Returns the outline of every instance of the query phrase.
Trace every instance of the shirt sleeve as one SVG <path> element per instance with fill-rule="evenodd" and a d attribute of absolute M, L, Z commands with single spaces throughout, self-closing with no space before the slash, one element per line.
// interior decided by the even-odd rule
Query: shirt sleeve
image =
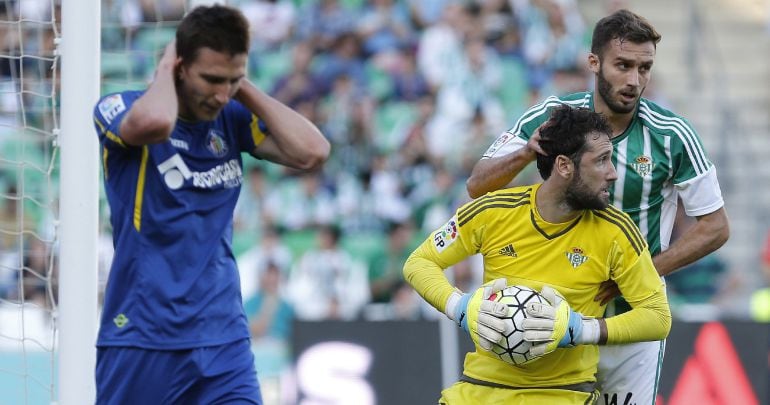
<path fill-rule="evenodd" d="M 125 144 L 121 137 L 119 132 L 120 124 L 138 95 L 128 92 L 110 94 L 104 97 L 97 103 L 94 109 L 94 125 L 101 144 L 108 150 L 123 149 L 128 149 L 129 145 Z"/>
<path fill-rule="evenodd" d="M 651 341 L 664 339 L 668 335 L 671 325 L 671 315 L 665 291 L 665 285 L 655 269 L 647 247 L 638 255 L 634 252 L 617 245 L 613 253 L 613 265 L 612 278 L 618 285 L 623 296 L 631 306 L 632 310 L 616 316 L 606 319 L 608 337 L 607 344 L 618 344 L 642 341 Z"/>
<path fill-rule="evenodd" d="M 438 310 L 444 312 L 447 299 L 452 293 L 454 289 L 444 274 L 444 270 L 478 251 L 480 244 L 479 237 L 468 224 L 462 230 L 459 226 L 456 215 L 440 228 L 434 231 L 406 260 L 403 271 L 405 280 L 429 303 Z"/>
<path fill-rule="evenodd" d="M 234 128 L 241 152 L 253 153 L 256 147 L 261 144 L 269 133 L 264 121 L 250 111 L 240 103 L 233 101 L 228 106 L 227 113 L 230 119 L 235 123 Z"/>
<path fill-rule="evenodd" d="M 672 145 L 673 183 L 681 198 L 687 215 L 692 216 L 704 215 L 713 212 L 722 207 L 724 203 L 714 165 L 709 159 L 697 133 L 686 119 L 678 117 L 673 119 L 668 129 L 672 134 Z"/>
<path fill-rule="evenodd" d="M 482 156 L 482 159 L 504 156 L 514 152 L 520 149 L 526 145 L 532 134 L 541 124 L 549 119 L 551 108 L 563 104 L 561 100 L 555 96 L 551 96 L 527 110 L 518 120 L 512 128 L 500 134 L 493 144 L 488 148 Z"/>

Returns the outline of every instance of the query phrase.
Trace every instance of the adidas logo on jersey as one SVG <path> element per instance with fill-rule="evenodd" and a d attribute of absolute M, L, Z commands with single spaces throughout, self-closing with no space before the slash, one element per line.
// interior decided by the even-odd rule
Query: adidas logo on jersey
<path fill-rule="evenodd" d="M 514 257 L 514 258 L 518 256 L 517 253 L 513 247 L 512 244 L 508 244 L 508 245 L 500 249 L 499 253 L 502 255 L 511 256 L 509 257 Z"/>

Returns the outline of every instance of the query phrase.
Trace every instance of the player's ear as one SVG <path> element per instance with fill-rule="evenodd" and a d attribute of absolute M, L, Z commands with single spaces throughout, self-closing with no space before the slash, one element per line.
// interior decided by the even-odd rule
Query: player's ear
<path fill-rule="evenodd" d="M 553 173 L 565 179 L 570 179 L 574 171 L 574 162 L 568 157 L 564 155 L 558 155 L 555 160 L 553 170 L 556 173 Z"/>
<path fill-rule="evenodd" d="M 600 58 L 597 54 L 591 53 L 589 53 L 588 58 L 588 64 L 589 68 L 594 74 L 598 74 L 600 72 L 601 66 L 601 62 Z"/>

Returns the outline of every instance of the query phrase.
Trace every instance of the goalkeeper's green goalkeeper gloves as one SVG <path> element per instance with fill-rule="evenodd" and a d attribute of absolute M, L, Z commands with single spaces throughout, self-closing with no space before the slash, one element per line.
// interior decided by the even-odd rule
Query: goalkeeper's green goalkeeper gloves
<path fill-rule="evenodd" d="M 485 284 L 471 294 L 466 293 L 456 290 L 448 299 L 445 308 L 445 314 L 459 326 L 469 333 L 474 343 L 486 350 L 491 350 L 493 345 L 502 339 L 505 328 L 505 323 L 502 317 L 506 316 L 508 307 L 504 304 L 488 300 L 489 296 L 504 289 L 506 285 L 506 279 L 500 278 Z"/>
<path fill-rule="evenodd" d="M 586 317 L 579 313 L 572 310 L 564 297 L 557 290 L 545 285 L 539 293 L 548 303 L 532 302 L 527 304 L 525 308 L 527 318 L 522 321 L 523 339 L 533 343 L 530 349 L 530 356 L 542 356 L 552 352 L 557 348 L 573 347 L 580 344 L 598 344 L 600 332 L 598 319 Z"/>

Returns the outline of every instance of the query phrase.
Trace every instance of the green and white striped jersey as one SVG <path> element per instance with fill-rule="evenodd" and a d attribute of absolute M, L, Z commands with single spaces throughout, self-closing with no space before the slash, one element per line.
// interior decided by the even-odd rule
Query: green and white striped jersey
<path fill-rule="evenodd" d="M 677 207 L 677 196 L 681 197 L 687 216 L 697 216 L 714 212 L 724 205 L 714 166 L 708 159 L 698 134 L 685 119 L 657 105 L 649 100 L 641 98 L 632 122 L 624 133 L 612 139 L 614 149 L 613 160 L 619 177 L 611 191 L 611 203 L 630 215 L 646 238 L 653 256 L 666 249 L 669 244 Z M 506 155 L 524 146 L 534 130 L 549 118 L 551 109 L 561 104 L 594 109 L 593 92 L 583 92 L 561 97 L 552 96 L 526 111 L 513 128 L 501 134 L 484 154 L 483 159 Z"/>

